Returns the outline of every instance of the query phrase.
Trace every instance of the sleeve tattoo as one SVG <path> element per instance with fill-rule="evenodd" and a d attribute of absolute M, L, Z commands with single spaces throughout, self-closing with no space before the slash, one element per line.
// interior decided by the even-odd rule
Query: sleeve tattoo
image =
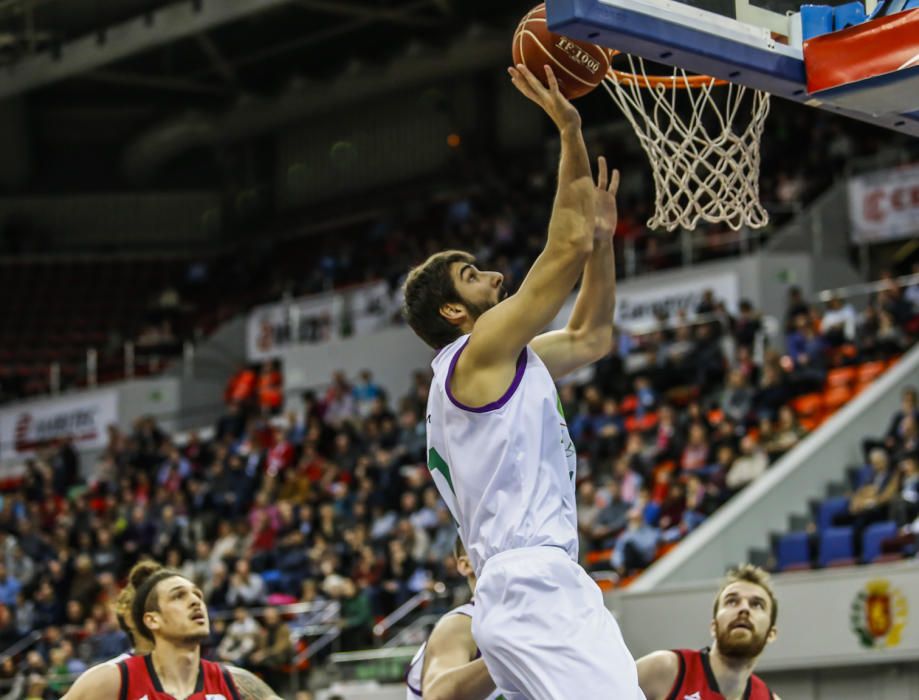
<path fill-rule="evenodd" d="M 240 700 L 284 700 L 263 681 L 252 673 L 239 667 L 231 666 L 226 666 L 226 670 L 230 673 L 239 693 Z"/>

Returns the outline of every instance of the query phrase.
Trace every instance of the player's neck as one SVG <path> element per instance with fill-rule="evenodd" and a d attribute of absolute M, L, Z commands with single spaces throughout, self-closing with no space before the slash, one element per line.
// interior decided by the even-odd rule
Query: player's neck
<path fill-rule="evenodd" d="M 737 659 L 723 656 L 714 645 L 710 653 L 709 658 L 712 671 L 718 683 L 721 694 L 728 700 L 740 700 L 743 696 L 755 666 L 756 658 L 749 659 Z"/>
<path fill-rule="evenodd" d="M 197 683 L 200 666 L 200 647 L 199 643 L 191 644 L 176 644 L 157 639 L 157 643 L 151 655 L 156 673 L 165 691 L 177 698 L 184 698 L 193 693 Z"/>

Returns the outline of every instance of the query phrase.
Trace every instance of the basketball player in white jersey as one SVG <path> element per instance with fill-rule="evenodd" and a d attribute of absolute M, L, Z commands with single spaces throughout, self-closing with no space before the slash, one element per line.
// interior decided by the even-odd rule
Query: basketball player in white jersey
<path fill-rule="evenodd" d="M 427 642 L 423 644 L 413 658 L 406 674 L 406 700 L 505 700 L 503 696 L 497 691 L 473 639 L 471 630 L 475 609 L 475 604 L 471 601 L 446 613 L 435 626 Z M 457 538 L 454 554 L 459 572 L 467 578 L 471 592 L 475 594 L 476 578 L 461 541 Z"/>
<path fill-rule="evenodd" d="M 634 662 L 596 584 L 577 563 L 578 543 L 574 478 L 577 461 L 553 380 L 603 357 L 611 350 L 615 279 L 612 239 L 616 223 L 617 172 L 610 175 L 601 157 L 598 185 L 594 185 L 578 112 L 560 92 L 552 71 L 546 68 L 548 88 L 523 66 L 510 69 L 513 85 L 548 114 L 560 132 L 561 150 L 557 191 L 545 247 L 514 295 L 504 298 L 502 274 L 479 270 L 472 255 L 457 250 L 438 253 L 410 272 L 405 285 L 405 316 L 415 333 L 440 352 L 432 363 L 434 374 L 427 409 L 428 457 L 435 483 L 457 522 L 478 580 L 473 635 L 493 679 L 508 699 L 549 700 L 576 698 L 631 700 L 642 698 Z M 581 287 L 565 329 L 544 333 L 581 277 Z"/>

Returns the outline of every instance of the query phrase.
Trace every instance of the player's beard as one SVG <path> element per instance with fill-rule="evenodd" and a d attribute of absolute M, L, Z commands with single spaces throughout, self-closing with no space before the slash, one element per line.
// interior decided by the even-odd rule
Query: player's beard
<path fill-rule="evenodd" d="M 737 660 L 743 660 L 754 659 L 761 654 L 767 643 L 768 631 L 758 636 L 755 631 L 751 631 L 751 635 L 743 640 L 732 638 L 732 631 L 729 627 L 725 629 L 718 628 L 716 623 L 716 637 L 718 652 L 725 657 Z"/>
<path fill-rule="evenodd" d="M 509 291 L 507 287 L 502 285 L 498 291 L 498 296 L 497 301 L 478 304 L 464 300 L 464 304 L 472 319 L 477 320 L 483 314 L 505 299 L 509 296 Z"/>

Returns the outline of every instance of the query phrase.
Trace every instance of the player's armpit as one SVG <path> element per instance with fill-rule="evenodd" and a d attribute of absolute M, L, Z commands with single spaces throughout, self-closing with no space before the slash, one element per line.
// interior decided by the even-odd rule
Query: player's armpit
<path fill-rule="evenodd" d="M 107 663 L 90 668 L 78 678 L 61 700 L 117 700 L 121 689 L 121 673 L 115 664 Z"/>
<path fill-rule="evenodd" d="M 240 696 L 240 700 L 283 700 L 262 680 L 250 672 L 235 666 L 226 666 L 225 668 L 232 677 Z"/>
<path fill-rule="evenodd" d="M 637 665 L 639 685 L 647 700 L 664 700 L 668 697 L 679 674 L 680 660 L 677 654 L 671 651 L 656 651 L 643 657 L 637 661 Z"/>
<path fill-rule="evenodd" d="M 566 329 L 542 333 L 535 337 L 530 345 L 546 366 L 553 379 L 558 379 L 579 368 L 597 361 L 609 353 L 612 348 L 612 332 L 604 330 L 594 333 L 579 333 Z"/>

